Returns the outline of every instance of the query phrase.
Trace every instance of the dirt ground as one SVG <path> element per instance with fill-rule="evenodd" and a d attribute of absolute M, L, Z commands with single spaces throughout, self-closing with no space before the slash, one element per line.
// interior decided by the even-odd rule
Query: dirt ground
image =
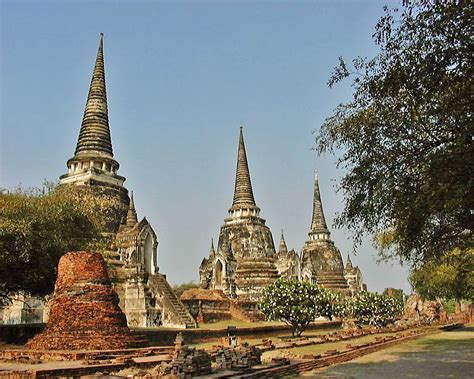
<path fill-rule="evenodd" d="M 300 376 L 320 378 L 370 378 L 377 379 L 382 378 L 386 379 L 397 378 L 474 378 L 474 324 L 451 331 L 446 331 L 418 339 L 367 355 L 349 362 L 305 373 Z"/>

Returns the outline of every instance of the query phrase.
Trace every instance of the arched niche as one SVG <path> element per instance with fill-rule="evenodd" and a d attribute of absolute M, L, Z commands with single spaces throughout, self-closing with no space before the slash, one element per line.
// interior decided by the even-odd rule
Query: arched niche
<path fill-rule="evenodd" d="M 215 271 L 215 285 L 218 286 L 222 286 L 224 273 L 224 267 L 221 261 L 218 259 L 215 264 L 214 273 Z"/>

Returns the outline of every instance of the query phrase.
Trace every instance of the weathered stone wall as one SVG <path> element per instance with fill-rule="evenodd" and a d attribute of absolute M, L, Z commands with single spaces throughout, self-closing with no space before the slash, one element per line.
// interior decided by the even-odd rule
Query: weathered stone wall
<path fill-rule="evenodd" d="M 237 261 L 252 258 L 273 257 L 275 253 L 275 248 L 272 235 L 270 229 L 262 223 L 260 223 L 258 218 L 249 218 L 248 220 L 239 222 L 234 224 L 224 224 L 221 229 L 219 239 L 219 248 L 223 248 L 225 245 L 229 247 Z"/>

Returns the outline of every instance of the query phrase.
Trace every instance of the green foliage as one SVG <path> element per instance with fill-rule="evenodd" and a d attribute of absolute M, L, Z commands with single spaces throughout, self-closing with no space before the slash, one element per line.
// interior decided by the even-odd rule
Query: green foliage
<path fill-rule="evenodd" d="M 339 105 L 325 121 L 316 137 L 316 148 L 319 153 L 332 152 L 338 156 L 338 165 L 347 171 L 338 188 L 344 193 L 345 205 L 343 212 L 336 218 L 336 225 L 351 228 L 357 243 L 365 234 L 376 235 L 382 258 L 397 257 L 414 265 L 427 261 L 457 247 L 464 250 L 473 246 L 472 233 L 474 219 L 470 213 L 474 206 L 474 176 L 472 132 L 473 44 L 470 32 L 474 15 L 472 3 L 468 1 L 439 1 L 417 0 L 406 2 L 400 10 L 385 9 L 385 13 L 376 26 L 374 38 L 381 51 L 372 59 L 355 58 L 349 65 L 342 58 L 329 82 L 329 87 L 349 77 L 353 78 L 353 96 L 350 102 Z"/>
<path fill-rule="evenodd" d="M 106 206 L 103 199 L 97 199 L 68 186 L 51 190 L 46 194 L 38 190 L 26 190 L 18 189 L 12 193 L 0 193 L 0 297 L 7 298 L 11 292 L 25 291 L 33 295 L 41 296 L 50 293 L 53 289 L 56 276 L 56 270 L 59 259 L 64 252 L 89 249 L 99 251 L 106 245 L 106 239 L 99 233 L 104 221 L 101 215 L 100 208 Z"/>
<path fill-rule="evenodd" d="M 192 288 L 198 288 L 200 287 L 199 284 L 193 281 L 189 281 L 189 282 L 182 283 L 177 285 L 174 285 L 173 288 L 174 292 L 178 295 L 178 297 L 185 291 Z"/>
<path fill-rule="evenodd" d="M 361 292 L 351 300 L 350 310 L 353 317 L 357 319 L 361 323 L 366 323 L 378 327 L 384 326 L 388 321 L 397 317 L 403 312 L 403 303 L 397 299 L 386 295 L 382 295 L 372 292 Z"/>
<path fill-rule="evenodd" d="M 402 289 L 396 289 L 392 288 L 391 290 L 392 294 L 392 297 L 396 298 L 397 300 L 403 304 L 405 301 L 406 296 L 403 291 Z M 390 290 L 386 289 L 383 291 L 383 295 L 389 296 L 389 291 Z"/>
<path fill-rule="evenodd" d="M 454 313 L 455 311 L 456 304 L 456 300 L 452 299 L 448 299 L 450 300 L 444 300 L 441 302 L 444 310 L 448 313 Z"/>
<path fill-rule="evenodd" d="M 433 300 L 440 298 L 444 299 L 467 300 L 472 302 L 474 299 L 474 249 L 468 249 L 464 251 L 460 249 L 455 249 L 436 259 L 430 260 L 420 267 L 413 270 L 410 275 L 409 279 L 415 291 L 423 298 Z"/>
<path fill-rule="evenodd" d="M 263 297 L 258 305 L 260 310 L 264 313 L 268 320 L 273 320 L 285 322 L 292 327 L 292 335 L 300 336 L 310 323 L 319 317 L 326 317 L 330 319 L 334 316 L 344 314 L 343 305 L 338 303 L 340 297 L 320 286 L 311 284 L 304 281 L 290 280 L 281 278 L 272 285 L 265 289 Z"/>

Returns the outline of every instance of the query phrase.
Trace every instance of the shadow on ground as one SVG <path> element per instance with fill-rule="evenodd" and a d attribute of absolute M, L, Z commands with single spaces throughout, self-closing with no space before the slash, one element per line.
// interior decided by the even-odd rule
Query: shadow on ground
<path fill-rule="evenodd" d="M 309 373 L 309 376 L 320 378 L 381 378 L 385 379 L 400 378 L 473 378 L 474 366 L 474 326 L 469 326 L 427 337 L 362 357 L 349 363 L 345 363 L 316 372 Z"/>

